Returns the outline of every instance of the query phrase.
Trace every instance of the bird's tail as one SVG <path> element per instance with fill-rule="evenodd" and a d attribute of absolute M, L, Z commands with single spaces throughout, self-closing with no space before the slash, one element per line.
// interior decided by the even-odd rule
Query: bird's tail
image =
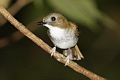
<path fill-rule="evenodd" d="M 70 49 L 62 51 L 64 52 L 62 53 L 66 56 L 70 55 L 69 56 L 69 59 L 72 60 L 81 60 L 81 58 L 84 58 L 80 50 L 77 45 L 76 46 Z M 70 51 L 69 52 L 69 50 L 70 50 Z"/>

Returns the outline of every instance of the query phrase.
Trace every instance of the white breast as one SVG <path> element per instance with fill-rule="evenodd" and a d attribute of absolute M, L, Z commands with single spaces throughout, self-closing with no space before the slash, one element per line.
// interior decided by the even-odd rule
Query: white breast
<path fill-rule="evenodd" d="M 66 34 L 64 29 L 62 29 L 58 27 L 54 27 L 50 25 L 46 24 L 44 25 L 50 29 L 50 33 L 53 37 L 60 38 L 65 37 L 65 33 Z"/>
<path fill-rule="evenodd" d="M 54 27 L 47 24 L 44 25 L 50 29 L 50 35 L 56 40 L 53 41 L 52 39 L 52 41 L 56 46 L 60 48 L 65 49 L 72 47 L 76 44 L 78 40 L 76 39 L 74 34 L 73 31 L 68 32 L 64 31 L 66 30 L 58 27 Z"/>

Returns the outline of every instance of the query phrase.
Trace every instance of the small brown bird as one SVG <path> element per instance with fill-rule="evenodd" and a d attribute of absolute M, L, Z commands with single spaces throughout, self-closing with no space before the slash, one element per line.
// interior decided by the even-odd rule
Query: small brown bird
<path fill-rule="evenodd" d="M 81 60 L 79 59 L 84 58 L 77 45 L 76 45 L 78 41 L 79 33 L 77 25 L 76 25 L 70 21 L 67 20 L 64 16 L 59 13 L 52 13 L 48 14 L 45 18 L 44 16 L 43 21 L 39 22 L 38 21 L 38 25 L 42 25 L 47 27 L 48 29 L 48 35 L 53 43 L 55 45 L 51 51 L 52 55 L 51 53 L 51 57 L 53 55 L 55 55 L 56 47 L 61 48 L 59 49 L 64 49 L 63 52 L 63 54 L 67 57 L 66 59 L 66 63 L 65 65 L 69 64 L 70 60 Z"/>

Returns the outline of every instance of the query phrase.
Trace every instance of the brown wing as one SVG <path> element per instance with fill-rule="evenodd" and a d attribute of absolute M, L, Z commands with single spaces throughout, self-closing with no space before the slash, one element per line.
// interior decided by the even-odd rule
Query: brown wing
<path fill-rule="evenodd" d="M 75 33 L 76 37 L 79 37 L 80 31 L 79 33 L 79 28 L 75 23 L 71 22 L 70 23 L 70 27 L 71 25 Z"/>

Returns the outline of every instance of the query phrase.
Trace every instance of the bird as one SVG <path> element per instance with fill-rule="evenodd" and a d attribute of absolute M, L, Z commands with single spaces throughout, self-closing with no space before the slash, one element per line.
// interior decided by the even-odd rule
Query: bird
<path fill-rule="evenodd" d="M 50 49 L 51 55 L 51 56 L 55 55 L 56 49 L 57 48 L 63 49 L 63 53 L 65 57 L 66 55 L 66 61 L 65 65 L 68 65 L 70 62 L 70 60 L 81 60 L 83 57 L 84 59 L 84 57 L 81 52 L 77 45 L 77 44 L 79 37 L 79 33 L 80 35 L 79 31 L 78 26 L 74 23 L 66 19 L 62 14 L 55 12 L 51 13 L 50 12 L 47 16 L 43 17 L 43 20 L 39 22 L 37 22 L 38 25 L 42 25 L 48 28 L 48 29 L 47 33 L 51 41 L 53 42 L 54 46 L 52 49 L 51 51 Z"/>

